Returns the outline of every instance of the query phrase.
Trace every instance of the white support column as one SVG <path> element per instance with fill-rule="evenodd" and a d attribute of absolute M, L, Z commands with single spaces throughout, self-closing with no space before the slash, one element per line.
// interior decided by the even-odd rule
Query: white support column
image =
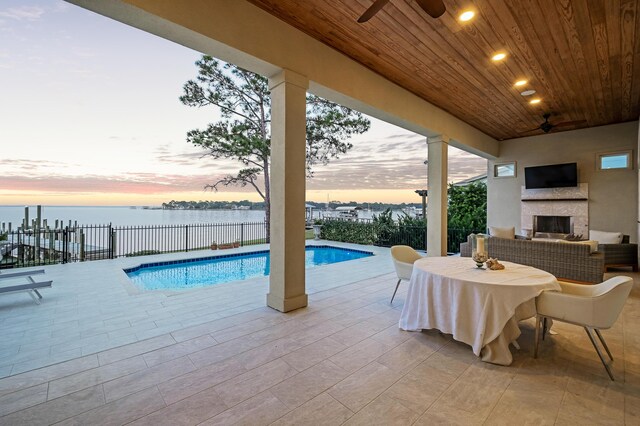
<path fill-rule="evenodd" d="M 427 255 L 431 257 L 446 256 L 447 252 L 447 210 L 448 198 L 447 194 L 448 160 L 448 143 L 449 139 L 445 134 L 434 137 L 427 138 L 428 152 L 428 196 L 427 219 Z"/>
<path fill-rule="evenodd" d="M 286 312 L 307 306 L 307 295 L 305 289 L 305 213 L 306 145 L 306 94 L 308 86 L 308 78 L 284 69 L 269 79 L 272 103 L 270 189 L 271 200 L 270 241 L 270 286 L 267 298 L 267 305 L 282 312 Z"/>

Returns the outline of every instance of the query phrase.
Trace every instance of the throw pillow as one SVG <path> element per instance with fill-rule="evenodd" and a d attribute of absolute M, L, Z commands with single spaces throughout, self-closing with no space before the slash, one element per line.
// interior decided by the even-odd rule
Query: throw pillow
<path fill-rule="evenodd" d="M 608 232 L 593 230 L 589 230 L 589 239 L 592 240 L 598 241 L 599 244 L 619 244 L 622 242 L 623 234 L 618 232 Z"/>
<path fill-rule="evenodd" d="M 500 238 L 511 239 L 515 239 L 515 227 L 496 227 L 490 226 L 489 229 L 489 234 L 492 236 Z"/>

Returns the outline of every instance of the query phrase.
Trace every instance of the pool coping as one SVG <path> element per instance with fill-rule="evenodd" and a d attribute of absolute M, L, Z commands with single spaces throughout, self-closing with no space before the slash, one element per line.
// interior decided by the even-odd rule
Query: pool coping
<path fill-rule="evenodd" d="M 238 285 L 242 283 L 250 284 L 256 281 L 263 280 L 269 283 L 269 275 L 261 276 L 221 283 L 215 285 L 181 290 L 145 290 L 134 284 L 125 271 L 139 266 L 142 259 L 130 257 L 115 258 L 117 266 L 116 278 L 119 284 L 125 289 L 129 296 L 148 294 L 161 294 L 167 297 L 184 295 L 190 292 L 201 291 L 205 292 L 212 291 L 217 287 L 232 285 Z M 384 253 L 389 254 L 389 248 L 326 240 L 312 240 L 306 240 L 305 246 L 325 246 L 369 253 L 373 254 L 370 258 L 375 258 Z M 143 256 L 155 259 L 159 258 L 163 260 L 145 263 L 161 263 L 174 260 L 184 261 L 206 257 L 216 257 L 214 256 L 202 256 L 204 250 L 193 250 L 195 251 L 158 254 Z M 228 249 L 231 253 L 215 256 L 224 256 L 243 255 L 259 251 L 269 251 L 269 243 L 244 246 L 238 248 Z M 318 268 L 325 268 L 343 264 L 344 261 L 332 264 L 322 265 Z M 100 262 L 110 262 L 108 261 L 96 261 Z"/>
<path fill-rule="evenodd" d="M 142 263 L 136 266 L 122 269 L 127 274 L 138 271 L 145 268 L 150 268 L 160 266 L 165 266 L 179 264 L 193 263 L 203 261 L 227 258 L 240 257 L 248 255 L 253 255 L 257 254 L 270 253 L 269 248 L 256 251 L 245 251 L 227 254 L 214 255 L 210 256 L 175 260 L 165 261 L 146 263 Z M 310 247 L 313 248 L 331 248 L 344 251 L 348 251 L 367 254 L 371 256 L 375 256 L 375 253 L 368 251 L 325 244 L 320 245 L 316 244 L 306 244 L 305 249 Z"/>

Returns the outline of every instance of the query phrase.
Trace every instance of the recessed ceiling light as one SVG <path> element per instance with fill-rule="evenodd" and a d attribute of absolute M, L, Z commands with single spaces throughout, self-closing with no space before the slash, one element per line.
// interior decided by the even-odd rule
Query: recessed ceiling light
<path fill-rule="evenodd" d="M 530 100 L 530 104 L 537 104 L 541 102 L 541 99 L 537 98 Z"/>
<path fill-rule="evenodd" d="M 528 82 L 529 81 L 522 79 L 524 80 L 519 80 L 514 83 L 515 84 L 513 85 L 518 87 L 526 85 Z"/>
<path fill-rule="evenodd" d="M 532 89 L 528 90 L 526 90 L 522 92 L 521 93 L 522 96 L 530 96 L 536 93 L 536 91 Z"/>
<path fill-rule="evenodd" d="M 506 58 L 506 53 L 502 52 L 498 53 L 496 53 L 491 59 L 494 61 L 500 61 Z"/>
<path fill-rule="evenodd" d="M 475 16 L 475 12 L 470 10 L 464 12 L 459 15 L 459 20 L 463 22 L 469 21 L 470 20 Z"/>

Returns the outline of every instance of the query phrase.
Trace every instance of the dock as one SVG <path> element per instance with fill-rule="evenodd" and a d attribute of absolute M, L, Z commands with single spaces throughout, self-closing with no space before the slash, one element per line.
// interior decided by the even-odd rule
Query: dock
<path fill-rule="evenodd" d="M 115 239 L 110 236 L 98 237 L 93 233 L 88 236 L 85 231 L 95 229 L 95 227 L 78 227 L 77 222 L 73 224 L 70 220 L 66 226 L 62 220 L 55 220 L 54 227 L 49 227 L 46 219 L 42 220 L 42 206 L 36 206 L 36 219 L 29 220 L 29 208 L 25 206 L 25 214 L 21 225 L 14 230 L 11 223 L 2 223 L 0 229 L 0 268 L 9 268 L 17 265 L 24 266 L 35 264 L 91 260 L 109 258 L 114 250 Z M 108 243 L 108 247 L 92 244 L 96 239 Z"/>
<path fill-rule="evenodd" d="M 40 237 L 22 234 L 16 235 L 9 235 L 8 242 L 11 247 L 9 251 L 5 254 L 12 255 L 13 251 L 17 251 L 17 256 L 11 257 L 26 258 L 31 259 L 36 258 L 40 259 L 62 257 L 66 253 L 65 258 L 69 261 L 100 259 L 105 258 L 109 253 L 110 248 L 69 241 L 64 241 L 60 239 Z"/>

